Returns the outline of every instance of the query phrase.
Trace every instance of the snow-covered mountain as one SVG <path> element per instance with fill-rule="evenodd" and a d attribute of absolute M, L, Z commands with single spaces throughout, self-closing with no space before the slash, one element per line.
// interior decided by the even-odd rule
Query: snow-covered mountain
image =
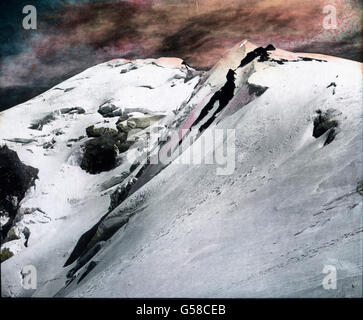
<path fill-rule="evenodd" d="M 14 255 L 1 264 L 1 286 L 3 296 L 120 297 L 317 297 L 362 296 L 362 193 L 362 64 L 323 55 L 287 52 L 270 46 L 258 48 L 246 40 L 230 50 L 210 72 L 197 72 L 178 59 L 166 58 L 129 61 L 118 59 L 91 68 L 51 89 L 37 97 L 0 114 L 0 143 L 15 151 L 25 165 L 38 169 L 38 178 L 21 201 L 1 248 Z M 27 290 L 22 287 L 22 271 L 25 265 L 33 265 L 37 271 L 37 290 Z M 323 285 L 327 267 L 336 270 L 337 289 L 326 290 Z M 0 223 L 9 225 L 9 215 L 3 210 Z"/>

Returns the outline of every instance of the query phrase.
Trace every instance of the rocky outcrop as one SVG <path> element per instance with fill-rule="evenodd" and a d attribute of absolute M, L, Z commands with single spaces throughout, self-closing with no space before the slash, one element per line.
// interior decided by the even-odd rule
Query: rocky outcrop
<path fill-rule="evenodd" d="M 117 149 L 113 138 L 105 136 L 103 136 L 87 141 L 85 145 L 85 150 L 81 164 L 81 168 L 92 174 L 96 174 L 101 172 L 110 170 L 114 167 L 116 163 Z"/>
<path fill-rule="evenodd" d="M 213 95 L 210 100 L 206 105 L 201 111 L 198 117 L 193 124 L 193 126 L 197 126 L 201 121 L 208 117 L 208 120 L 200 126 L 198 130 L 201 132 L 208 128 L 215 119 L 219 112 L 221 112 L 224 108 L 234 96 L 234 91 L 236 87 L 235 82 L 235 72 L 230 68 L 226 76 L 227 81 L 224 86 Z M 212 116 L 209 116 L 215 106 L 216 102 L 220 103 L 219 104 L 218 108 L 213 112 Z"/>
<path fill-rule="evenodd" d="M 111 128 L 90 126 L 86 128 L 87 136 L 94 139 L 87 141 L 85 145 L 85 150 L 81 164 L 81 168 L 92 174 L 96 174 L 105 171 L 111 170 L 116 164 L 117 153 L 124 153 L 130 148 L 134 141 L 128 139 L 129 132 L 132 130 L 143 130 L 148 127 L 154 122 L 158 121 L 164 117 L 164 115 L 158 115 L 143 117 L 133 117 L 125 120 L 125 114 L 119 118 L 116 124 L 117 130 Z"/>
<path fill-rule="evenodd" d="M 112 138 L 121 140 L 122 142 L 126 140 L 127 136 L 126 134 L 122 133 L 120 133 L 116 130 L 111 128 L 103 127 L 96 128 L 96 127 L 92 125 L 86 128 L 86 133 L 88 137 L 92 137 L 95 138 L 103 136 L 108 136 Z"/>
<path fill-rule="evenodd" d="M 43 128 L 43 126 L 50 123 L 56 119 L 54 114 L 53 113 L 49 113 L 42 118 L 36 120 L 32 122 L 29 128 L 35 130 L 39 130 L 40 132 Z"/>
<path fill-rule="evenodd" d="M 106 103 L 100 106 L 98 112 L 99 113 L 104 117 L 106 118 L 120 116 L 122 115 L 122 110 L 113 104 L 109 102 L 106 102 Z"/>
<path fill-rule="evenodd" d="M 337 114 L 335 110 L 331 109 L 328 110 L 324 112 L 323 113 L 320 109 L 316 111 L 317 115 L 314 119 L 314 123 L 313 136 L 316 138 L 318 138 L 327 132 L 328 132 L 327 137 L 324 143 L 324 146 L 332 142 L 334 139 L 337 133 L 338 122 L 336 119 Z"/>
<path fill-rule="evenodd" d="M 19 240 L 20 238 L 20 236 L 15 228 L 13 228 L 15 227 L 11 228 L 9 232 L 8 232 L 6 237 L 4 241 L 5 242 L 7 242 L 15 240 Z"/>
<path fill-rule="evenodd" d="M 30 166 L 28 166 L 21 162 L 16 152 L 10 149 L 5 145 L 0 147 L 0 214 L 9 217 L 9 221 L 2 227 L 1 234 L 1 238 L 4 239 L 12 226 L 18 210 L 20 201 L 23 199 L 28 189 L 35 184 L 35 181 L 38 177 L 39 170 Z"/>
<path fill-rule="evenodd" d="M 363 195 L 363 180 L 359 181 L 357 185 L 356 192 L 360 194 L 362 197 Z"/>
<path fill-rule="evenodd" d="M 70 108 L 61 108 L 60 111 L 61 114 L 84 114 L 85 112 L 85 110 L 83 108 L 79 107 L 72 107 Z"/>
<path fill-rule="evenodd" d="M 264 48 L 263 47 L 259 47 L 252 51 L 247 53 L 247 54 L 243 60 L 242 58 L 241 64 L 240 62 L 239 68 L 243 67 L 251 62 L 258 57 L 259 57 L 258 61 L 261 62 L 267 61 L 269 59 L 269 55 L 268 51 L 274 51 L 275 49 L 275 47 L 271 44 L 270 44 Z"/>
<path fill-rule="evenodd" d="M 85 142 L 85 150 L 81 164 L 81 168 L 92 174 L 96 174 L 105 171 L 111 170 L 116 164 L 117 152 L 122 153 L 128 150 L 133 142 L 127 140 L 127 133 L 115 130 L 116 129 L 102 127 L 97 129 L 95 126 L 91 126 L 86 129 L 87 136 L 94 139 Z"/>
<path fill-rule="evenodd" d="M 14 255 L 13 252 L 10 251 L 10 249 L 6 248 L 2 249 L 1 248 L 0 255 L 0 263 L 1 263 L 10 258 Z"/>

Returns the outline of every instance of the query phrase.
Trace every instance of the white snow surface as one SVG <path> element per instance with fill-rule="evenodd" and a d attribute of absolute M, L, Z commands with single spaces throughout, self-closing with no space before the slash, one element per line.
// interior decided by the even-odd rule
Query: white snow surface
<path fill-rule="evenodd" d="M 46 223 L 31 223 L 29 245 L 1 264 L 2 296 L 127 297 L 362 297 L 363 241 L 362 196 L 355 190 L 362 179 L 362 67 L 360 63 L 331 57 L 289 53 L 282 50 L 271 51 L 271 57 L 295 60 L 300 56 L 320 58 L 327 61 L 291 61 L 281 64 L 255 61 L 237 70 L 235 95 L 226 108 L 234 105 L 233 112 L 221 113 L 211 129 L 235 129 L 235 140 L 226 141 L 235 144 L 235 169 L 231 175 L 216 175 L 217 165 L 182 165 L 174 161 L 112 211 L 99 227 L 100 232 L 128 213 L 130 218 L 92 259 L 98 263 L 78 284 L 76 280 L 65 288 L 67 268 L 62 267 L 81 235 L 95 224 L 107 212 L 110 191 L 100 191 L 99 185 L 128 169 L 127 163 L 98 175 L 90 175 L 79 168 L 77 161 L 78 143 L 68 148 L 65 141 L 85 134 L 86 126 L 105 120 L 97 112 L 99 106 L 111 98 L 117 106 L 131 108 L 147 108 L 152 112 L 166 112 L 165 124 L 199 109 L 225 82 L 225 76 L 229 68 L 235 69 L 247 52 L 256 48 L 249 41 L 242 46 L 239 42 L 211 71 L 199 87 L 200 75 L 184 83 L 185 67 L 176 59 L 134 61 L 116 60 L 89 69 L 28 102 L 0 113 L 0 138 L 16 151 L 23 162 L 40 169 L 39 179 L 22 203 L 22 207 L 42 208 L 48 218 L 37 213 L 37 219 L 49 219 Z M 316 139 L 312 136 L 314 115 L 317 109 L 324 111 L 332 108 L 338 111 L 339 131 L 333 142 L 324 146 L 326 134 Z M 34 118 L 62 107 L 83 107 L 87 114 L 63 115 L 38 132 L 26 128 Z M 37 267 L 38 290 L 24 290 L 21 286 L 21 269 L 29 263 Z M 263 94 L 247 104 L 242 103 L 242 91 L 246 82 L 269 88 Z M 337 290 L 324 290 L 323 284 L 325 266 L 334 266 L 337 271 Z M 53 139 L 52 130 L 60 128 L 65 134 L 56 137 L 55 150 L 43 150 L 39 143 Z M 38 141 L 25 145 L 5 141 L 12 138 L 33 138 Z M 182 156 L 200 152 L 194 143 Z M 137 69 L 120 74 L 120 70 L 136 65 Z M 58 88 L 76 87 L 72 91 L 64 92 Z M 332 87 L 327 88 L 332 81 L 337 85 L 334 92 Z M 170 111 L 185 110 L 175 115 Z"/>
<path fill-rule="evenodd" d="M 59 273 L 65 260 L 80 236 L 101 218 L 107 211 L 110 201 L 109 196 L 113 188 L 101 192 L 100 186 L 114 177 L 128 171 L 131 164 L 124 154 L 121 158 L 125 160 L 115 169 L 96 175 L 89 174 L 80 168 L 80 146 L 87 140 L 85 129 L 92 124 L 98 127 L 114 127 L 118 117 L 104 119 L 97 111 L 108 100 L 121 109 L 138 108 L 146 109 L 152 113 L 169 115 L 190 97 L 200 78 L 199 74 L 185 82 L 187 71 L 179 59 L 162 58 L 132 61 L 118 59 L 92 67 L 62 83 L 26 103 L 14 107 L 0 114 L 0 143 L 5 144 L 18 153 L 19 158 L 26 164 L 39 169 L 39 179 L 23 200 L 20 211 L 27 209 L 33 214 L 26 214 L 18 225 L 20 229 L 27 225 L 31 233 L 28 244 L 28 248 L 24 248 L 24 239 L 3 243 L 1 248 L 8 248 L 16 255 L 1 265 L 2 293 L 11 296 L 23 295 L 27 296 L 32 294 L 31 290 L 23 290 L 21 284 L 21 271 L 24 266 L 29 264 L 36 265 L 39 285 L 53 280 L 53 275 Z M 32 122 L 52 112 L 56 112 L 56 119 L 43 127 L 42 131 L 29 129 Z M 80 107 L 87 111 L 83 114 L 59 114 L 58 109 Z M 26 144 L 11 142 L 15 138 L 30 139 L 35 140 Z M 54 149 L 44 149 L 43 144 L 55 140 Z M 76 139 L 82 136 L 86 137 L 67 146 L 69 139 Z M 129 151 L 138 155 L 134 146 Z M 145 115 L 136 111 L 132 116 Z M 125 73 L 120 72 L 128 68 L 132 70 Z M 34 210 L 39 207 L 45 214 Z M 62 131 L 62 135 L 56 135 L 56 131 Z M 74 88 L 65 92 L 66 88 Z"/>

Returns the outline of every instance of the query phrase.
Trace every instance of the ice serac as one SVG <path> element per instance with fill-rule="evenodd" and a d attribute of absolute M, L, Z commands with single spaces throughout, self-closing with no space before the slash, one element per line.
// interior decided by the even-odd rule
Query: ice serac
<path fill-rule="evenodd" d="M 28 247 L 2 264 L 2 291 L 10 295 L 27 295 L 17 283 L 22 263 L 31 261 L 39 268 L 40 284 L 33 296 L 101 297 L 362 297 L 362 239 L 363 232 L 362 209 L 362 64 L 351 61 L 319 55 L 286 52 L 271 45 L 258 47 L 248 41 L 240 41 L 206 74 L 197 73 L 179 60 L 112 61 L 108 80 L 97 78 L 107 64 L 97 66 L 74 79 L 82 78 L 83 95 L 73 96 L 72 106 L 85 108 L 85 114 L 63 115 L 44 126 L 38 136 L 28 129 L 29 123 L 42 117 L 38 114 L 28 119 L 19 117 L 24 133 L 21 137 L 3 136 L 8 139 L 21 138 L 43 139 L 39 135 L 55 130 L 54 123 L 61 117 L 69 127 L 61 127 L 66 134 L 73 124 L 80 130 L 71 137 L 80 136 L 88 125 L 105 120 L 97 109 L 107 103 L 107 119 L 119 119 L 127 108 L 146 108 L 156 115 L 174 101 L 174 108 L 155 125 L 162 128 L 147 157 L 140 153 L 133 165 L 120 164 L 110 171 L 93 176 L 81 170 L 76 160 L 78 149 L 57 157 L 52 166 L 42 170 L 52 157 L 52 148 L 37 161 L 25 151 L 29 146 L 13 142 L 22 160 L 39 169 L 39 186 L 49 187 L 46 177 L 53 177 L 53 188 L 47 189 L 48 195 L 29 195 L 27 206 L 34 202 L 46 212 L 54 214 L 54 223 L 40 227 L 47 240 L 42 245 L 29 243 Z M 216 175 L 219 164 L 181 164 L 180 157 L 198 156 L 205 160 L 214 151 L 223 149 L 226 143 L 235 145 L 235 153 L 232 174 Z M 216 129 L 234 129 L 235 139 L 227 138 L 201 153 L 197 142 L 206 138 Z M 65 92 L 64 88 L 75 87 L 67 82 L 57 88 L 58 99 L 67 99 L 67 95 L 76 95 L 78 88 Z M 16 112 L 22 112 L 27 108 L 25 104 L 0 115 L 14 122 Z M 83 94 L 97 87 L 95 94 L 103 97 L 87 105 Z M 336 270 L 336 289 L 327 290 L 326 279 L 331 275 L 329 270 Z M 117 126 L 125 129 L 133 125 L 132 117 L 151 116 L 145 113 L 132 115 Z M 52 103 L 40 110 L 46 114 L 58 109 Z M 50 229 L 58 230 L 70 229 L 56 238 L 50 234 Z M 69 174 L 78 177 L 74 187 L 70 186 Z M 181 96 L 167 95 L 172 88 L 177 88 Z M 141 145 L 134 145 L 126 153 L 136 152 Z M 31 141 L 30 148 L 36 153 L 40 149 Z M 71 195 L 70 204 L 64 207 L 64 200 Z M 162 157 L 165 161 L 155 164 L 155 157 Z M 184 153 L 179 155 L 178 146 L 183 146 Z M 62 148 L 58 139 L 53 148 Z M 141 140 L 145 131 L 141 129 L 138 133 Z M 151 96 L 156 87 L 160 89 L 155 96 Z M 105 191 L 104 186 L 113 186 Z"/>

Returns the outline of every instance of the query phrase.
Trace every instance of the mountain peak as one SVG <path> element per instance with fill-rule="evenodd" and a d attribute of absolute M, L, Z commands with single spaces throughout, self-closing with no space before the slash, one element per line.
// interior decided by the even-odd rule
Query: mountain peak
<path fill-rule="evenodd" d="M 362 238 L 361 218 L 363 169 L 362 165 L 361 64 L 323 56 L 285 51 L 268 44 L 260 47 L 244 39 L 231 48 L 209 72 L 198 72 L 178 58 L 134 60 L 117 59 L 90 68 L 25 103 L 1 113 L 0 142 L 16 153 L 21 162 L 39 171 L 35 187 L 30 187 L 20 203 L 14 201 L 17 213 L 2 244 L 5 258 L 11 257 L 2 263 L 2 294 L 19 296 L 98 297 L 312 297 L 361 296 L 363 261 L 360 245 Z M 340 261 L 347 261 L 339 277 L 339 290 L 324 290 L 321 286 L 323 265 L 334 265 L 340 273 Z M 22 288 L 19 278 L 23 265 L 39 266 L 37 290 L 33 293 Z M 10 216 L 0 207 L 0 222 L 7 223 Z M 3 199 L 12 195 L 1 190 Z"/>

